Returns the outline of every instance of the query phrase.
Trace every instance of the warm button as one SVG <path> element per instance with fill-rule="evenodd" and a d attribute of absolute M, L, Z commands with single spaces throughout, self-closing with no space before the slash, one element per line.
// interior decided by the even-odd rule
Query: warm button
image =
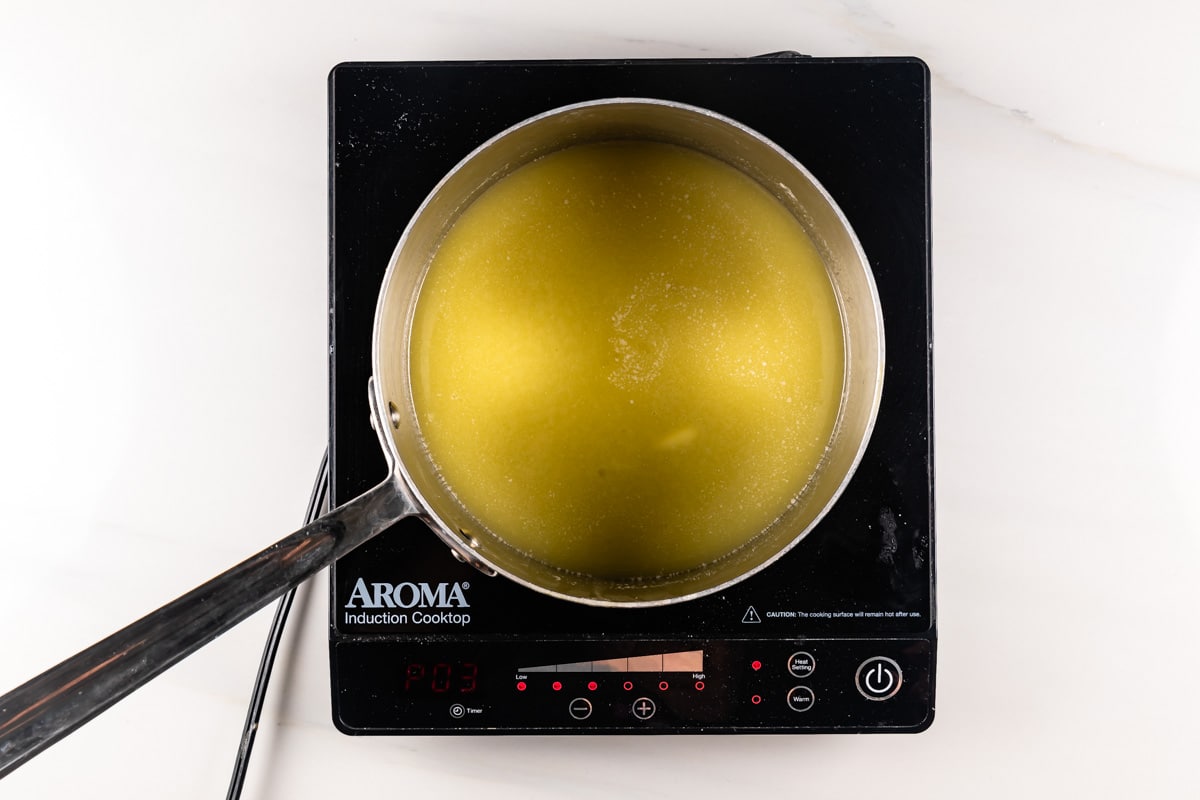
<path fill-rule="evenodd" d="M 787 703 L 789 708 L 796 712 L 805 712 L 812 708 L 815 701 L 815 696 L 812 690 L 805 686 L 797 686 L 790 690 L 787 696 Z"/>
<path fill-rule="evenodd" d="M 856 684 L 861 694 L 869 700 L 878 701 L 886 700 L 892 697 L 899 691 L 902 680 L 902 672 L 896 661 L 886 657 L 877 656 L 864 661 L 859 667 L 855 675 Z"/>

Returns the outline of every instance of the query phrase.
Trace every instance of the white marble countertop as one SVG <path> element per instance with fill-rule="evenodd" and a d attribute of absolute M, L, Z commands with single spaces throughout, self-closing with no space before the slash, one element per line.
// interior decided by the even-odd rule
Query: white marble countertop
<path fill-rule="evenodd" d="M 918 55 L 932 68 L 937 497 L 940 642 L 937 722 L 921 736 L 347 738 L 330 725 L 324 578 L 301 594 L 275 675 L 245 798 L 408 797 L 560 798 L 769 796 L 994 798 L 1055 796 L 1189 798 L 1200 796 L 1196 623 L 1200 546 L 1200 415 L 1196 414 L 1200 276 L 1200 11 L 1189 2 L 871 2 L 501 3 L 166 3 L 7 2 L 0 10 L 0 224 L 4 389 L 0 394 L 0 494 L 7 509 L 0 533 L 0 691 L 5 691 L 297 527 L 326 436 L 326 73 L 344 60 L 744 56 L 787 48 L 821 56 Z M 2 798 L 213 798 L 224 794 L 268 617 L 262 612 L 0 782 Z"/>

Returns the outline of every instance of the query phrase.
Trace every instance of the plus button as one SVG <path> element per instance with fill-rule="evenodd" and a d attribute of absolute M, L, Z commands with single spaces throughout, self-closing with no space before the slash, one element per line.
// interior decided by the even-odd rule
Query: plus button
<path fill-rule="evenodd" d="M 651 718 L 656 712 L 656 706 L 653 700 L 643 696 L 635 701 L 632 708 L 635 717 L 641 720 L 646 720 Z"/>

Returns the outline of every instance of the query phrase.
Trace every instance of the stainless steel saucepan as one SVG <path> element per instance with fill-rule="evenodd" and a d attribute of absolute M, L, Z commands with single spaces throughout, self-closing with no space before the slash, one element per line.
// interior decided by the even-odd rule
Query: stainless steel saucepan
<path fill-rule="evenodd" d="M 465 561 L 557 598 L 594 605 L 632 607 L 682 602 L 719 590 L 766 567 L 804 537 L 835 502 L 861 458 L 874 423 L 882 389 L 884 350 L 881 310 L 869 264 L 845 217 L 822 187 L 794 158 L 753 130 L 710 111 L 671 102 L 646 99 L 606 99 L 559 108 L 524 121 L 489 140 L 460 162 L 434 189 L 403 232 L 384 277 L 375 317 L 370 395 L 372 420 L 390 470 L 379 485 L 219 576 L 0 698 L 0 777 L 308 577 L 404 517 L 418 515 Z M 691 148 L 729 163 L 770 191 L 801 222 L 823 257 L 839 304 L 845 345 L 845 370 L 840 412 L 823 463 L 810 478 L 799 501 L 747 545 L 718 561 L 679 573 L 613 578 L 556 569 L 482 528 L 440 482 L 419 438 L 408 373 L 409 326 L 423 275 L 444 234 L 467 206 L 495 181 L 540 156 L 574 144 L 625 139 L 661 141 Z"/>

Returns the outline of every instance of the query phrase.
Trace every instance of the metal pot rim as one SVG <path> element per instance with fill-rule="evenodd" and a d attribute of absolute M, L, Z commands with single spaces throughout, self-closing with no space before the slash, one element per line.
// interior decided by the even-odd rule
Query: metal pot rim
<path fill-rule="evenodd" d="M 881 401 L 884 367 L 884 349 L 882 312 L 870 264 L 847 218 L 818 180 L 795 157 L 763 135 L 736 120 L 704 108 L 673 101 L 641 97 L 612 97 L 559 106 L 528 118 L 496 134 L 471 151 L 441 179 L 410 218 L 394 249 L 379 292 L 372 337 L 372 377 L 370 387 L 373 421 L 397 491 L 405 495 L 418 510 L 418 515 L 446 542 L 457 557 L 492 575 L 497 573 L 544 594 L 589 605 L 612 607 L 649 607 L 682 602 L 718 592 L 753 575 L 771 565 L 798 544 L 828 513 L 851 479 L 866 450 Z M 712 124 L 729 129 L 757 147 L 769 149 L 819 200 L 839 235 L 845 233 L 853 253 L 850 260 L 860 267 L 863 301 L 876 353 L 872 370 L 864 381 L 869 396 L 862 399 L 865 418 L 853 452 L 843 459 L 842 477 L 821 507 L 794 536 L 763 559 L 727 578 L 694 590 L 639 599 L 635 595 L 648 584 L 637 581 L 620 584 L 605 580 L 599 583 L 633 594 L 618 599 L 602 594 L 563 591 L 564 580 L 533 579 L 489 553 L 476 536 L 444 519 L 422 487 L 422 482 L 398 446 L 395 432 L 403 430 L 406 412 L 388 396 L 399 378 L 406 403 L 412 399 L 407 367 L 401 376 L 391 376 L 382 354 L 388 349 L 388 337 L 395 336 L 388 322 L 394 315 L 394 293 L 400 264 L 418 226 L 445 190 L 501 143 L 526 130 L 569 115 L 622 107 L 665 109 L 671 113 L 695 115 Z M 420 287 L 419 279 L 408 296 L 409 308 L 405 315 L 402 340 L 406 349 L 411 312 Z M 467 207 L 489 182 L 458 203 L 456 213 Z M 541 152 L 551 152 L 572 143 L 559 141 Z M 426 253 L 425 265 L 436 250 L 436 245 Z M 793 200 L 797 200 L 785 184 L 780 184 Z M 849 390 L 844 388 L 843 407 Z M 517 166 L 534 159 L 523 158 Z M 845 370 L 849 373 L 851 366 L 848 358 Z"/>

